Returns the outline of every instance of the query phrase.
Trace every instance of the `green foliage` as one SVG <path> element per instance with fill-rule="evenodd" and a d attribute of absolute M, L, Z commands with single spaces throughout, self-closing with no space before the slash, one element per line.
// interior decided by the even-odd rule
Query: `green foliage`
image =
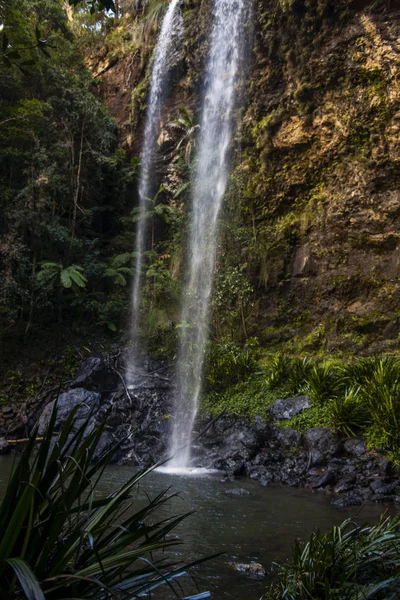
<path fill-rule="evenodd" d="M 66 289 L 72 289 L 76 291 L 86 287 L 87 279 L 82 272 L 83 270 L 81 266 L 74 265 L 64 268 L 62 263 L 46 262 L 41 265 L 42 270 L 37 275 L 38 281 L 55 286 L 60 286 Z"/>
<path fill-rule="evenodd" d="M 105 10 L 108 11 L 112 11 L 115 13 L 116 9 L 113 0 L 84 0 L 90 8 L 90 12 L 93 13 L 97 11 L 101 11 Z M 80 4 L 83 0 L 68 0 L 71 6 L 76 6 Z"/>
<path fill-rule="evenodd" d="M 125 299 L 113 288 L 126 286 L 131 275 L 130 264 L 115 258 L 131 251 L 134 239 L 133 233 L 125 232 L 123 244 L 117 240 L 118 234 L 122 237 L 119 217 L 124 209 L 125 193 L 137 175 L 137 157 L 131 160 L 123 149 L 116 147 L 116 127 L 107 111 L 91 92 L 93 80 L 85 68 L 75 39 L 71 32 L 63 0 L 19 0 L 0 5 L 0 19 L 4 27 L 2 35 L 6 54 L 17 48 L 21 56 L 11 68 L 0 63 L 0 76 L 8 83 L 0 100 L 0 249 L 0 337 L 24 335 L 28 331 L 41 330 L 57 322 L 75 330 L 105 324 L 108 329 L 118 329 L 126 312 Z M 20 69 L 27 60 L 33 62 L 24 71 Z M 46 41 L 46 47 L 37 49 L 38 42 Z M 42 50 L 48 47 L 51 53 L 49 58 Z M 86 12 L 80 6 L 74 13 Z"/>
<path fill-rule="evenodd" d="M 242 338 L 247 338 L 246 319 L 252 304 L 253 289 L 249 283 L 242 269 L 238 267 L 228 266 L 224 267 L 222 263 L 216 272 L 214 291 L 212 301 L 213 318 L 214 324 L 217 334 L 221 341 L 226 333 L 234 331 L 241 332 Z"/>
<path fill-rule="evenodd" d="M 296 542 L 292 557 L 287 565 L 278 565 L 278 577 L 262 600 L 270 600 L 284 598 L 290 600 L 338 600 L 383 599 L 388 600 L 398 598 L 400 591 L 399 565 L 400 561 L 400 517 L 384 518 L 376 525 L 359 526 L 347 519 L 342 525 L 333 527 L 328 533 L 314 532 L 307 542 Z"/>
<path fill-rule="evenodd" d="M 308 429 L 315 427 L 326 427 L 330 422 L 331 418 L 330 403 L 323 406 L 316 405 L 302 411 L 298 414 L 290 419 L 279 422 L 278 426 L 282 428 L 292 428 L 304 434 Z"/>
<path fill-rule="evenodd" d="M 0 595 L 3 600 L 21 599 L 21 594 L 30 600 L 79 598 L 90 600 L 150 595 L 153 590 L 185 573 L 186 567 L 172 557 L 166 559 L 164 553 L 167 548 L 176 548 L 181 541 L 168 535 L 188 514 L 159 518 L 157 514 L 158 509 L 167 504 L 172 497 L 163 491 L 142 507 L 136 507 L 135 490 L 150 469 L 137 472 L 122 486 L 106 497 L 97 492 L 97 485 L 106 465 L 116 448 L 103 455 L 98 455 L 98 443 L 104 427 L 90 430 L 88 420 L 78 427 L 74 423 L 77 407 L 70 414 L 60 432 L 56 434 L 57 409 L 54 410 L 40 446 L 35 450 L 36 430 L 32 435 L 13 473 L 0 508 L 0 522 L 2 533 L 0 548 Z"/>
<path fill-rule="evenodd" d="M 368 377 L 367 375 L 362 391 L 363 400 L 371 417 L 373 432 L 380 432 L 381 446 L 386 450 L 398 450 L 400 446 L 400 363 L 397 358 L 388 357 L 376 360 L 375 366 Z"/>
<path fill-rule="evenodd" d="M 341 385 L 338 370 L 329 363 L 325 362 L 317 363 L 316 361 L 309 370 L 306 377 L 304 390 L 310 397 L 314 404 L 321 406 L 338 395 Z"/>
<path fill-rule="evenodd" d="M 208 390 L 220 390 L 247 379 L 257 369 L 257 362 L 258 346 L 257 341 L 253 339 L 248 341 L 243 347 L 231 341 L 227 341 L 220 344 L 210 343 L 207 350 L 205 365 L 205 379 Z"/>
<path fill-rule="evenodd" d="M 190 163 L 192 151 L 195 147 L 195 137 L 200 125 L 195 123 L 193 114 L 191 110 L 185 107 L 180 107 L 178 110 L 178 117 L 174 120 L 168 122 L 166 126 L 179 132 L 179 140 L 176 146 L 176 150 L 178 151 L 182 148 L 184 151 L 184 159 L 186 164 Z"/>
<path fill-rule="evenodd" d="M 307 357 L 301 358 L 296 357 L 291 360 L 287 381 L 288 379 L 288 385 L 292 394 L 297 394 L 304 391 L 306 384 L 308 376 L 313 367 L 313 361 Z"/>
<path fill-rule="evenodd" d="M 332 400 L 329 405 L 329 424 L 337 431 L 346 436 L 354 436 L 366 427 L 370 419 L 368 409 L 362 401 L 359 387 L 352 387 L 343 394 L 338 396 Z"/>
<path fill-rule="evenodd" d="M 257 414 L 264 418 L 268 418 L 267 407 L 277 399 L 277 392 L 281 397 L 285 395 L 285 390 L 282 389 L 272 392 L 266 384 L 264 375 L 255 373 L 247 380 L 233 385 L 220 391 L 210 391 L 204 395 L 201 406 L 203 411 L 208 412 L 215 416 L 219 414 L 224 410 L 231 414 L 241 417 L 254 418 Z"/>
<path fill-rule="evenodd" d="M 277 353 L 270 362 L 268 366 L 268 376 L 266 382 L 270 389 L 273 389 L 280 385 L 289 378 L 289 374 L 291 365 L 291 359 L 287 356 L 281 353 Z"/>
<path fill-rule="evenodd" d="M 116 285 L 122 286 L 126 286 L 129 278 L 133 275 L 133 270 L 131 266 L 126 266 L 132 264 L 133 258 L 133 253 L 124 253 L 113 256 L 104 271 L 103 277 L 110 278 L 112 282 Z"/>

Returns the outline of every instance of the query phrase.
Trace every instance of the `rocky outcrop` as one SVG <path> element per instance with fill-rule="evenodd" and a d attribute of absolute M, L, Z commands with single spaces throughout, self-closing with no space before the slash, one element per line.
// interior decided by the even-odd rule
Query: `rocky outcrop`
<path fill-rule="evenodd" d="M 171 389 L 171 382 L 166 365 L 157 364 L 146 358 L 137 368 L 137 376 L 134 384 L 128 388 L 119 370 L 112 365 L 110 360 L 105 360 L 99 357 L 91 357 L 82 363 L 75 375 L 68 383 L 68 390 L 52 398 L 32 425 L 38 427 L 39 435 L 43 432 L 57 403 L 57 412 L 56 431 L 61 428 L 72 409 L 76 409 L 76 427 L 84 425 L 90 430 L 97 425 L 106 423 L 98 446 L 97 455 L 117 446 L 113 461 L 141 466 L 151 466 L 167 452 L 167 435 Z"/>
<path fill-rule="evenodd" d="M 205 434 L 196 447 L 198 465 L 223 470 L 229 481 L 240 476 L 246 476 L 259 481 L 262 485 L 267 486 L 274 483 L 281 483 L 292 486 L 305 486 L 315 490 L 331 493 L 333 503 L 343 506 L 362 503 L 368 501 L 391 503 L 400 503 L 400 481 L 393 475 L 389 462 L 377 452 L 368 452 L 363 440 L 355 438 L 344 442 L 329 430 L 321 427 L 311 428 L 303 435 L 292 429 L 281 429 L 263 421 L 259 418 L 252 424 L 246 421 L 236 420 L 228 416 L 222 416 Z"/>
<path fill-rule="evenodd" d="M 355 438 L 344 441 L 328 429 L 320 427 L 311 428 L 303 435 L 291 428 L 282 428 L 275 425 L 276 418 L 281 423 L 308 406 L 308 397 L 300 396 L 296 398 L 280 399 L 271 405 L 269 422 L 257 416 L 253 422 L 226 414 L 217 419 L 204 415 L 197 419 L 196 430 L 204 433 L 195 439 L 193 450 L 193 466 L 220 470 L 228 482 L 244 476 L 257 480 L 264 486 L 279 482 L 291 486 L 306 486 L 314 490 L 331 493 L 335 503 L 344 506 L 369 501 L 388 503 L 400 503 L 400 482 L 393 475 L 389 461 L 377 452 L 368 452 L 364 440 Z M 37 418 L 30 418 L 31 429 L 38 427 L 39 436 L 43 433 L 56 403 L 58 412 L 55 428 L 59 431 L 72 410 L 76 410 L 76 427 L 85 426 L 90 430 L 100 423 L 105 425 L 98 447 L 97 455 L 116 447 L 113 459 L 116 463 L 142 467 L 151 465 L 166 456 L 172 417 L 170 413 L 174 384 L 169 366 L 144 359 L 141 365 L 135 365 L 135 383 L 127 388 L 123 368 L 117 368 L 109 358 L 91 357 L 83 362 L 75 374 L 68 382 L 68 389 L 50 397 Z M 3 438 L 0 442 L 0 453 L 10 452 L 11 446 Z M 239 497 L 248 493 L 240 487 L 226 492 Z"/>

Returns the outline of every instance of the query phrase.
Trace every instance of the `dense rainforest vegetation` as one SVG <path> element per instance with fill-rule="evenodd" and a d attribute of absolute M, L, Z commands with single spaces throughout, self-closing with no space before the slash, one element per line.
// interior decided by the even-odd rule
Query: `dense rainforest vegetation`
<path fill-rule="evenodd" d="M 73 324 L 74 330 L 99 324 L 115 330 L 126 308 L 127 298 L 118 296 L 118 285 L 125 284 L 130 274 L 130 256 L 124 255 L 124 251 L 132 251 L 132 242 L 117 241 L 125 189 L 135 175 L 136 167 L 117 146 L 116 127 L 107 110 L 95 96 L 96 84 L 86 68 L 74 35 L 68 25 L 67 14 L 62 2 L 21 2 L 3 3 L 1 10 L 3 49 L 1 68 L 2 89 L 1 104 L 1 330 L 2 347 L 12 338 L 29 339 L 30 333 L 50 331 Z M 43 47 L 36 45 L 39 40 L 46 40 Z"/>

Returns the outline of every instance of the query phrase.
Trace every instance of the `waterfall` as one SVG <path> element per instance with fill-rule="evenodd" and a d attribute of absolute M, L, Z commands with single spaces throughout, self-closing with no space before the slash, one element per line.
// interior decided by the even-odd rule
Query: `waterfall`
<path fill-rule="evenodd" d="M 192 430 L 198 408 L 208 324 L 209 304 L 212 288 L 216 249 L 217 221 L 226 187 L 228 174 L 227 155 L 232 136 L 232 116 L 239 65 L 242 54 L 242 39 L 246 19 L 245 0 L 214 0 L 214 22 L 211 36 L 202 113 L 197 168 L 192 195 L 192 210 L 187 279 L 181 319 L 180 349 L 178 356 L 177 378 L 178 388 L 175 400 L 171 452 L 174 456 L 170 467 L 185 467 L 189 465 Z"/>
<path fill-rule="evenodd" d="M 141 166 L 139 184 L 139 205 L 136 237 L 134 277 L 132 292 L 130 332 L 133 349 L 133 358 L 128 366 L 129 379 L 133 379 L 135 375 L 134 359 L 139 353 L 139 320 L 142 285 L 142 271 L 147 229 L 146 222 L 149 199 L 154 192 L 154 160 L 160 121 L 160 114 L 167 85 L 170 60 L 176 50 L 176 38 L 181 36 L 183 32 L 183 23 L 179 5 L 180 0 L 172 0 L 163 19 L 153 59 L 143 144 L 141 159 Z"/>

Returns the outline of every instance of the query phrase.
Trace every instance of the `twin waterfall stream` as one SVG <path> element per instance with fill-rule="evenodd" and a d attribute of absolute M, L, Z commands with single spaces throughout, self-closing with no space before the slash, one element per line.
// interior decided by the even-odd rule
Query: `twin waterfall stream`
<path fill-rule="evenodd" d="M 176 378 L 177 386 L 173 411 L 173 426 L 169 451 L 173 457 L 169 465 L 173 469 L 184 469 L 190 465 L 190 446 L 193 426 L 198 407 L 207 334 L 210 300 L 212 289 L 217 239 L 217 222 L 228 179 L 228 150 L 231 143 L 237 80 L 242 56 L 246 15 L 245 0 L 213 0 L 213 20 L 202 103 L 199 142 L 196 160 L 196 175 L 192 185 L 187 266 L 184 288 Z M 131 336 L 136 354 L 139 346 L 138 326 L 141 290 L 141 272 L 145 247 L 145 217 L 148 198 L 151 192 L 151 181 L 161 109 L 168 76 L 168 58 L 181 34 L 183 25 L 179 7 L 179 0 L 172 0 L 163 20 L 154 58 L 148 104 L 139 188 L 140 201 L 136 243 L 135 277 L 133 286 L 132 301 Z M 129 371 L 134 374 L 134 364 Z"/>
<path fill-rule="evenodd" d="M 163 20 L 157 44 L 155 49 L 152 69 L 141 160 L 141 167 L 138 192 L 139 198 L 139 205 L 137 219 L 135 258 L 134 270 L 135 274 L 132 291 L 130 334 L 133 345 L 133 354 L 131 358 L 132 364 L 128 365 L 129 383 L 135 379 L 135 360 L 139 351 L 139 318 L 142 287 L 142 271 L 147 229 L 146 225 L 149 199 L 154 192 L 154 181 L 153 172 L 160 118 L 160 113 L 168 82 L 169 60 L 174 53 L 174 43 L 181 38 L 183 31 L 183 23 L 179 5 L 180 0 L 172 0 Z"/>

